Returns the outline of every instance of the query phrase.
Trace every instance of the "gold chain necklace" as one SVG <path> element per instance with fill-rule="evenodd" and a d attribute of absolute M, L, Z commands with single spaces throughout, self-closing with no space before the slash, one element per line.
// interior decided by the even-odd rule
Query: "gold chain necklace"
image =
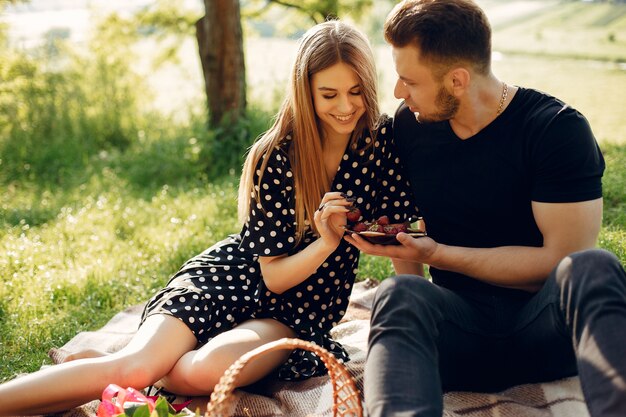
<path fill-rule="evenodd" d="M 497 110 L 497 115 L 501 114 L 501 113 L 503 110 L 504 104 L 505 104 L 508 92 L 508 85 L 504 82 L 503 81 L 503 86 L 502 95 L 500 101 L 499 106 Z"/>

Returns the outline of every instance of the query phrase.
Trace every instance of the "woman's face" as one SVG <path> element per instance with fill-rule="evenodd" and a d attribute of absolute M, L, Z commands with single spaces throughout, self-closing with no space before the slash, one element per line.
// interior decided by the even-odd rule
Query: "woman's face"
<path fill-rule="evenodd" d="M 311 80 L 314 108 L 321 125 L 323 138 L 327 140 L 340 139 L 347 139 L 354 130 L 357 123 L 365 111 L 360 82 L 352 68 L 344 63 L 338 63 L 326 69 L 312 75 Z"/>

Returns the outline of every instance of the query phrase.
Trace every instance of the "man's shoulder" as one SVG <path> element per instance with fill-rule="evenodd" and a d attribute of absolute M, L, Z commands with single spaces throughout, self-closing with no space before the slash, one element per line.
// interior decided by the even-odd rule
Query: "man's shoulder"
<path fill-rule="evenodd" d="M 508 125 L 514 124 L 519 126 L 521 131 L 525 132 L 530 136 L 536 138 L 542 137 L 547 131 L 560 130 L 576 130 L 588 127 L 588 122 L 584 116 L 574 108 L 565 102 L 547 93 L 533 89 L 520 87 L 511 104 L 510 117 L 505 118 Z"/>
<path fill-rule="evenodd" d="M 554 96 L 539 90 L 529 88 L 519 87 L 518 91 L 514 99 L 515 107 L 519 112 L 527 118 L 551 119 L 559 115 L 566 114 L 578 114 L 577 110 L 558 98 Z"/>

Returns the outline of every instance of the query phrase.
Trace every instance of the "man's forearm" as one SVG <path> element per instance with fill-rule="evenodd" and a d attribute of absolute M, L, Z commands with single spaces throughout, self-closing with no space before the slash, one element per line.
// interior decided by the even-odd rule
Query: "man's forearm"
<path fill-rule="evenodd" d="M 510 246 L 491 248 L 466 248 L 439 244 L 430 261 L 430 265 L 439 269 L 461 273 L 487 283 L 499 286 L 524 290 L 533 292 L 540 289 L 552 270 L 567 253 L 563 253 L 543 247 Z"/>

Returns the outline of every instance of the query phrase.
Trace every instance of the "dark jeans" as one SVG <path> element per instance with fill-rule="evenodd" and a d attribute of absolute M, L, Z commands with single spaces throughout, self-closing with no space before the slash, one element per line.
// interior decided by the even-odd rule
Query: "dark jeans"
<path fill-rule="evenodd" d="M 443 407 L 442 392 L 454 390 L 486 392 L 498 391 L 513 385 L 553 380 L 579 374 L 583 391 L 591 417 L 626 417 L 626 273 L 617 258 L 609 252 L 594 249 L 573 254 L 562 260 L 540 291 L 534 294 L 491 287 L 488 291 L 459 294 L 414 276 L 398 276 L 385 280 L 379 288 L 374 303 L 365 374 L 365 400 L 369 416 L 424 417 L 442 417 Z"/>

